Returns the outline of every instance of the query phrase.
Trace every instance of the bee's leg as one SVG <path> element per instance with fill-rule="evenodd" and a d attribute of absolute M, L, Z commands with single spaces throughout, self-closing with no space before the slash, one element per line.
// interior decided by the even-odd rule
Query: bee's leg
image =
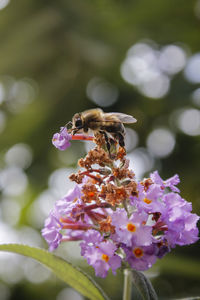
<path fill-rule="evenodd" d="M 124 140 L 124 136 L 120 133 L 118 133 L 118 135 L 119 145 L 124 148 L 125 146 Z"/>
<path fill-rule="evenodd" d="M 71 129 L 72 135 L 75 135 L 79 130 L 79 128 L 73 128 Z"/>
<path fill-rule="evenodd" d="M 104 131 L 99 131 L 100 133 L 104 135 L 107 148 L 107 149 L 109 153 L 110 156 L 110 147 L 111 147 L 107 133 Z"/>
<path fill-rule="evenodd" d="M 113 133 L 114 138 L 118 140 L 120 146 L 124 148 L 125 146 L 124 140 L 124 136 L 119 132 L 118 132 L 114 134 Z"/>

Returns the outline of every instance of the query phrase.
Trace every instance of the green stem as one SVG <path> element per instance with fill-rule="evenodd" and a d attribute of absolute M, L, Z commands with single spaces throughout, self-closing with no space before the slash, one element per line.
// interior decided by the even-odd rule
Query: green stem
<path fill-rule="evenodd" d="M 128 269 L 124 269 L 124 285 L 123 296 L 123 300 L 131 300 L 131 296 L 132 284 L 131 275 L 132 277 L 131 271 Z"/>

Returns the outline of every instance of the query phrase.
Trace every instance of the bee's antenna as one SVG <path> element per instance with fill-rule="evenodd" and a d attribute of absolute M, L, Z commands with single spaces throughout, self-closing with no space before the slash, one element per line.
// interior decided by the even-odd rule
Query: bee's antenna
<path fill-rule="evenodd" d="M 72 123 L 70 120 L 69 122 L 64 125 L 64 127 L 68 129 L 68 126 L 73 124 Z"/>

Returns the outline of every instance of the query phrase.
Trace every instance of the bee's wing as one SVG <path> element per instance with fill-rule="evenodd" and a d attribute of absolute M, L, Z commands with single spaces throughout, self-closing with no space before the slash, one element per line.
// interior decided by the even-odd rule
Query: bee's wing
<path fill-rule="evenodd" d="M 123 123 L 134 123 L 138 121 L 133 117 L 133 116 L 121 113 L 113 112 L 111 113 L 106 113 L 106 115 L 112 117 L 112 116 L 117 118 Z"/>

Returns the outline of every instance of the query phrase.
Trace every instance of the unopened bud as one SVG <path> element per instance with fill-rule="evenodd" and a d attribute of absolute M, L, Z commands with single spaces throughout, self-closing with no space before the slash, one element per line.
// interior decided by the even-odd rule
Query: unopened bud
<path fill-rule="evenodd" d="M 107 168 L 100 168 L 99 170 L 100 174 L 105 175 L 110 175 L 111 174 L 111 170 Z"/>
<path fill-rule="evenodd" d="M 127 179 L 123 181 L 120 183 L 124 186 L 128 185 L 131 181 L 130 179 Z"/>

